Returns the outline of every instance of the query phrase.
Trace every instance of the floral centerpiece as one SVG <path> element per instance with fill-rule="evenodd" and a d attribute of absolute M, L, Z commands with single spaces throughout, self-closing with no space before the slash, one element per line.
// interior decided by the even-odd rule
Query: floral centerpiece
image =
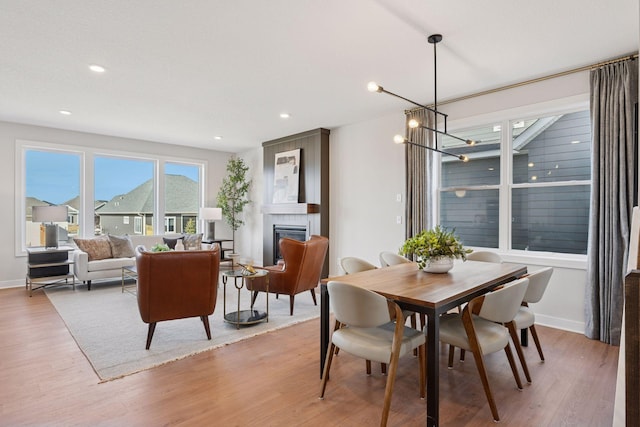
<path fill-rule="evenodd" d="M 466 249 L 455 234 L 455 229 L 450 231 L 440 225 L 436 225 L 433 229 L 422 231 L 416 235 L 406 240 L 400 250 L 400 254 L 405 255 L 414 255 L 420 269 L 425 269 L 429 264 L 435 260 L 446 259 L 452 260 L 455 258 L 466 260 L 466 255 L 472 252 L 472 249 Z M 453 266 L 451 261 L 449 269 Z"/>

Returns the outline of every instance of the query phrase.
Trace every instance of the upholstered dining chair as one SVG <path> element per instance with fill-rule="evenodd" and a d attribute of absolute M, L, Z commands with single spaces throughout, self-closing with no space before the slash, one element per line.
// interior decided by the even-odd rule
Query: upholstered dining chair
<path fill-rule="evenodd" d="M 536 303 L 540 301 L 544 294 L 553 272 L 553 267 L 547 267 L 540 270 L 530 273 L 527 277 L 529 281 L 529 285 L 521 306 L 518 311 L 514 319 L 513 324 L 514 333 L 512 335 L 517 352 L 524 370 L 526 363 L 519 340 L 515 331 L 528 328 L 534 340 L 541 361 L 544 362 L 544 356 L 535 326 L 535 316 L 534 312 L 529 306 L 530 303 Z"/>
<path fill-rule="evenodd" d="M 353 274 L 364 271 L 371 270 L 377 268 L 376 266 L 363 259 L 355 257 L 344 257 L 340 259 L 340 265 L 343 270 L 346 274 Z"/>
<path fill-rule="evenodd" d="M 499 416 L 496 404 L 489 383 L 484 362 L 484 355 L 503 350 L 506 354 L 518 388 L 522 390 L 522 385 L 509 344 L 510 331 L 504 325 L 512 324 L 518 310 L 526 292 L 529 281 L 526 277 L 506 284 L 501 288 L 490 293 L 472 299 L 462 311 L 462 313 L 448 314 L 442 316 L 439 329 L 440 341 L 449 345 L 449 368 L 453 367 L 453 347 L 458 347 L 473 352 L 476 365 L 494 420 L 499 422 Z"/>
<path fill-rule="evenodd" d="M 389 251 L 384 251 L 379 254 L 380 263 L 383 268 L 391 265 L 395 265 L 403 263 L 408 263 L 412 261 L 403 256 L 393 252 Z"/>
<path fill-rule="evenodd" d="M 142 247 L 136 247 L 137 289 L 137 298 L 139 311 L 143 322 L 149 324 L 146 345 L 146 350 L 150 348 L 157 322 L 193 317 L 200 317 L 203 323 L 207 337 L 210 341 L 211 335 L 208 316 L 214 312 L 217 294 L 219 274 L 220 252 L 218 245 L 213 245 L 212 250 L 175 251 L 165 252 L 148 252 Z"/>
<path fill-rule="evenodd" d="M 419 377 L 420 397 L 425 397 L 425 337 L 422 332 L 405 326 L 403 322 L 393 322 L 390 313 L 394 313 L 397 319 L 402 318 L 402 311 L 397 304 L 374 292 L 338 281 L 329 281 L 327 287 L 335 319 L 335 327 L 329 343 L 321 384 L 320 399 L 324 397 L 335 348 L 340 348 L 345 352 L 361 358 L 389 364 L 389 372 L 387 376 L 381 421 L 380 426 L 386 426 L 389 414 L 392 394 L 398 365 L 398 359 L 417 348 L 419 355 Z"/>
<path fill-rule="evenodd" d="M 502 263 L 502 258 L 497 253 L 489 251 L 474 251 L 467 255 L 467 260 L 481 261 L 485 262 Z"/>
<path fill-rule="evenodd" d="M 293 314 L 295 296 L 301 292 L 310 291 L 315 305 L 317 305 L 315 290 L 319 283 L 329 243 L 328 237 L 312 235 L 309 240 L 304 242 L 288 238 L 281 238 L 279 243 L 284 264 L 264 267 L 269 272 L 268 285 L 268 292 L 278 294 L 289 295 L 290 299 L 290 316 Z M 251 306 L 253 307 L 259 292 L 267 292 L 267 280 L 258 279 L 247 282 L 247 289 L 253 292 Z"/>

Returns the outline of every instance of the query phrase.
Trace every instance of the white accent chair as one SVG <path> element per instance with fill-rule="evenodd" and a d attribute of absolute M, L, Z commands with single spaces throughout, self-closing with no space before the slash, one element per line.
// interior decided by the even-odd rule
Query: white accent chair
<path fill-rule="evenodd" d="M 345 257 L 340 260 L 341 269 L 342 268 L 346 274 L 353 274 L 364 271 L 371 270 L 377 268 L 376 266 L 370 263 L 363 259 L 355 257 Z"/>
<path fill-rule="evenodd" d="M 484 362 L 484 355 L 503 350 L 506 354 L 518 388 L 522 390 L 522 385 L 509 343 L 510 332 L 505 326 L 512 322 L 518 311 L 527 289 L 529 281 L 526 277 L 509 283 L 495 291 L 475 298 L 468 303 L 461 313 L 443 315 L 439 325 L 440 341 L 449 345 L 449 368 L 453 367 L 453 347 L 458 347 L 472 352 L 494 420 L 499 422 L 499 415 L 489 383 Z"/>
<path fill-rule="evenodd" d="M 497 253 L 489 251 L 475 251 L 467 255 L 467 260 L 498 263 L 502 263 L 502 258 Z"/>
<path fill-rule="evenodd" d="M 380 263 L 383 268 L 388 266 L 411 262 L 410 260 L 396 253 L 388 251 L 384 251 L 379 254 Z"/>
<path fill-rule="evenodd" d="M 345 352 L 366 359 L 389 364 L 389 372 L 387 378 L 380 426 L 386 426 L 389 414 L 392 394 L 399 358 L 418 348 L 420 397 L 425 398 L 425 337 L 422 332 L 406 326 L 401 321 L 393 322 L 390 313 L 394 313 L 396 319 L 402 319 L 402 311 L 397 304 L 374 292 L 338 281 L 329 281 L 327 288 L 336 321 L 333 333 L 331 337 L 323 372 L 320 396 L 323 400 L 335 349 L 340 348 Z"/>

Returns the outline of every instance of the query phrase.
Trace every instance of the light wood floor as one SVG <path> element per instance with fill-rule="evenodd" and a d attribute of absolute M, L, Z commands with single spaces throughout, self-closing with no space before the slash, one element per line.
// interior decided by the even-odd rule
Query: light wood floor
<path fill-rule="evenodd" d="M 319 320 L 314 320 L 210 351 L 120 379 L 100 384 L 98 378 L 44 294 L 38 290 L 30 299 L 24 289 L 0 289 L 0 426 L 44 425 L 51 426 L 174 426 L 369 426 L 378 424 L 386 377 L 381 376 L 377 367 L 369 378 L 365 375 L 364 362 L 342 352 L 334 361 L 325 400 L 319 400 Z M 503 351 L 487 357 L 488 372 L 502 419 L 501 426 L 611 426 L 618 349 L 573 333 L 539 327 L 547 362 L 540 364 L 534 346 L 525 349 L 533 381 L 518 392 Z M 494 426 L 472 356 L 452 370 L 446 370 L 446 348 L 441 346 L 441 424 L 445 426 Z M 425 426 L 425 402 L 418 397 L 417 358 L 409 357 L 402 361 L 395 387 L 389 421 L 390 426 Z"/>

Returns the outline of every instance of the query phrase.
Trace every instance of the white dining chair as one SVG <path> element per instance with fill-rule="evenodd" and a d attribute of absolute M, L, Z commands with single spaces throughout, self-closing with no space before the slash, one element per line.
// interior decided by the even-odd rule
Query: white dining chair
<path fill-rule="evenodd" d="M 346 274 L 352 274 L 377 268 L 376 266 L 363 259 L 356 257 L 344 257 L 340 259 L 340 263 L 341 267 Z"/>
<path fill-rule="evenodd" d="M 467 260 L 487 262 L 502 263 L 502 258 L 497 253 L 489 251 L 475 251 L 470 253 L 466 255 Z"/>
<path fill-rule="evenodd" d="M 449 360 L 449 367 L 452 368 L 453 356 L 452 347 L 459 347 L 473 353 L 476 365 L 494 420 L 499 422 L 499 415 L 489 383 L 484 362 L 484 355 L 503 350 L 506 354 L 518 388 L 522 390 L 522 385 L 509 344 L 510 331 L 504 326 L 512 323 L 526 292 L 529 281 L 526 277 L 506 284 L 501 288 L 490 293 L 472 299 L 465 307 L 461 313 L 446 314 L 441 317 L 439 330 L 440 341 L 450 345 Z"/>
<path fill-rule="evenodd" d="M 421 331 L 405 326 L 403 322 L 394 322 L 389 313 L 394 313 L 396 319 L 402 319 L 402 311 L 396 303 L 372 291 L 339 281 L 331 281 L 326 285 L 335 319 L 335 327 L 331 336 L 322 377 L 320 399 L 324 397 L 335 348 L 340 348 L 345 352 L 361 358 L 389 364 L 389 371 L 387 377 L 380 426 L 386 426 L 389 415 L 392 394 L 397 371 L 399 358 L 418 348 L 420 398 L 425 398 L 425 336 Z"/>
<path fill-rule="evenodd" d="M 382 268 L 403 263 L 408 263 L 412 261 L 403 256 L 393 252 L 389 251 L 384 251 L 379 254 L 379 258 L 380 262 Z"/>

